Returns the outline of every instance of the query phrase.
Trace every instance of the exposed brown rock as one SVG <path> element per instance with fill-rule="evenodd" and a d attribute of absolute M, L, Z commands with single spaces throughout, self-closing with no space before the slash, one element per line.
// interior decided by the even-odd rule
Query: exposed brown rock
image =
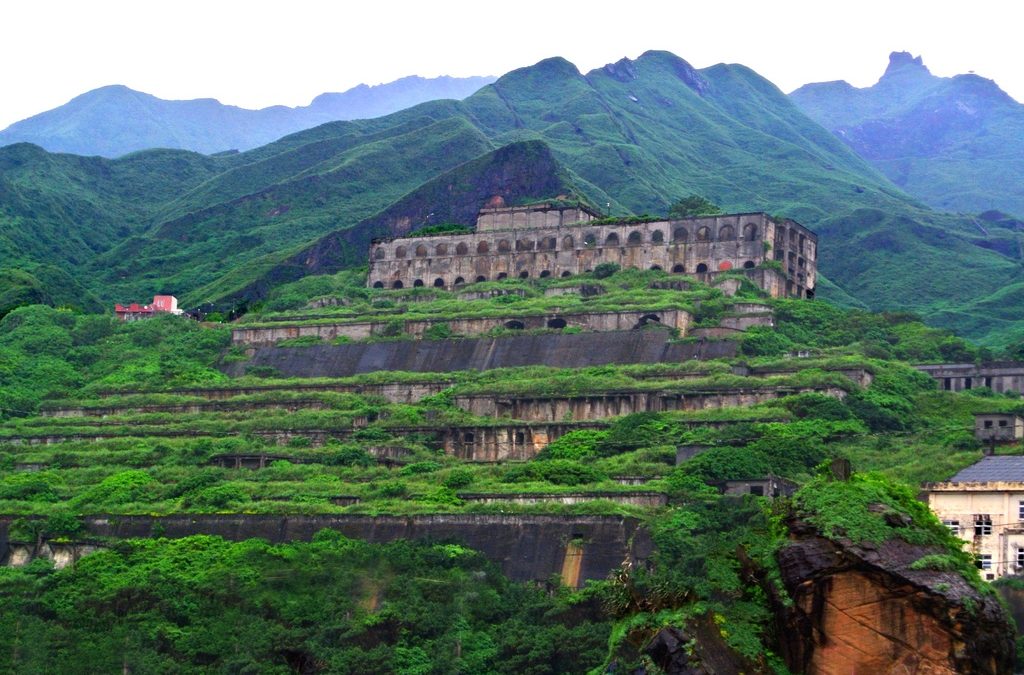
<path fill-rule="evenodd" d="M 862 673 L 938 674 L 943 673 L 1012 673 L 1015 630 L 994 596 L 980 594 L 959 573 L 909 569 L 913 562 L 934 551 L 894 539 L 877 547 L 828 540 L 801 523 L 793 524 L 794 541 L 777 554 L 784 586 L 795 603 L 790 607 L 779 607 L 777 626 L 781 654 L 793 671 L 819 674 Z"/>

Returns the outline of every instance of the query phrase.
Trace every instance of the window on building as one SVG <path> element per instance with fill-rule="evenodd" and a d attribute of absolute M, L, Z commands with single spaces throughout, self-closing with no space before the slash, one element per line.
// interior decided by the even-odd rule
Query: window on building
<path fill-rule="evenodd" d="M 984 428 L 988 429 L 992 428 L 993 425 L 992 420 L 985 420 L 984 423 Z"/>
<path fill-rule="evenodd" d="M 1019 571 L 1024 569 L 1024 547 L 1017 547 L 1016 552 L 1016 564 Z"/>
<path fill-rule="evenodd" d="M 1018 500 L 1018 519 L 1024 522 L 1024 500 Z"/>
<path fill-rule="evenodd" d="M 999 426 L 1002 427 L 1006 427 L 1007 425 L 1007 421 L 1005 420 L 999 420 Z"/>
<path fill-rule="evenodd" d="M 975 533 L 974 531 L 975 536 L 987 536 L 992 534 L 992 521 L 990 515 L 981 515 L 975 516 L 974 527 Z"/>
<path fill-rule="evenodd" d="M 976 565 L 978 569 L 984 570 L 988 570 L 992 569 L 992 554 L 978 554 L 976 557 Z"/>
<path fill-rule="evenodd" d="M 956 536 L 959 536 L 960 532 L 960 520 L 955 520 L 946 519 L 941 522 Z"/>
<path fill-rule="evenodd" d="M 757 496 L 764 496 L 764 486 L 760 485 L 750 485 L 749 488 L 749 494 Z"/>

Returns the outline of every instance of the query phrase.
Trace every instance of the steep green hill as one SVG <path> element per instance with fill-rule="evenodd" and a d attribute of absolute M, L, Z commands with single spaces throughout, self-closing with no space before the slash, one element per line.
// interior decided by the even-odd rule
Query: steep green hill
<path fill-rule="evenodd" d="M 31 200 L 62 194 L 67 184 L 97 186 L 81 200 L 95 209 L 96 230 L 105 236 L 67 265 L 102 299 L 147 297 L 156 291 L 175 292 L 188 305 L 234 297 L 258 275 L 284 263 L 322 237 L 397 211 L 421 186 L 458 167 L 476 200 L 474 165 L 466 163 L 514 141 L 543 141 L 577 193 L 617 214 L 664 213 L 671 202 L 689 193 L 703 194 L 728 210 L 761 210 L 795 218 L 821 234 L 820 261 L 825 295 L 875 308 L 913 309 L 978 339 L 989 337 L 991 319 L 1001 323 L 1000 340 L 1015 333 L 1018 316 L 1002 303 L 977 304 L 1021 282 L 1019 239 L 1011 220 L 993 221 L 980 230 L 971 220 L 938 213 L 907 196 L 831 134 L 808 118 L 778 89 L 746 67 L 725 64 L 699 70 L 666 52 L 649 52 L 634 61 L 626 60 L 583 74 L 564 59 L 550 59 L 510 73 L 462 102 L 436 101 L 378 119 L 326 124 L 239 155 L 205 157 L 164 151 L 145 174 L 152 152 L 112 161 L 90 160 L 93 173 L 68 178 L 54 170 L 74 160 L 22 146 L 0 149 L 0 157 L 16 152 L 29 156 L 17 175 L 31 176 Z M 42 247 L 58 232 L 76 232 L 80 219 L 55 209 L 47 215 Z M 130 169 L 139 174 L 108 188 L 96 177 Z M 15 248 L 27 263 L 46 261 L 44 250 Z M 27 220 L 0 219 L 3 229 L 24 234 Z M 147 194 L 132 199 L 120 186 L 128 184 Z M 160 166 L 173 162 L 190 168 L 173 173 Z M 471 207 L 463 205 L 457 216 L 467 222 Z"/>
<path fill-rule="evenodd" d="M 843 81 L 808 84 L 791 93 L 791 99 L 809 116 L 827 128 L 907 192 L 940 209 L 976 213 L 997 209 L 1022 216 L 1024 210 L 1024 106 L 1011 98 L 992 81 L 970 73 L 944 79 L 931 74 L 920 58 L 904 52 L 893 52 L 885 74 L 871 87 L 855 88 Z"/>

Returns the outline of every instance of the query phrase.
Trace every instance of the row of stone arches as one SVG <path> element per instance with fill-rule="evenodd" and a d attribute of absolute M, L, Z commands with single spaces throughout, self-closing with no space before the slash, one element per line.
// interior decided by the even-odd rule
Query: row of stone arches
<path fill-rule="evenodd" d="M 704 274 L 712 271 L 707 263 L 702 262 L 697 264 L 691 273 Z M 457 276 L 452 283 L 452 287 L 460 287 L 472 281 L 462 276 Z M 431 284 L 436 288 L 444 288 L 448 286 L 446 279 L 437 276 Z M 683 264 L 675 264 L 670 271 L 674 274 L 686 274 L 687 270 Z M 394 280 L 389 288 L 396 289 L 402 289 L 406 286 L 402 280 Z M 471 283 L 479 283 L 493 280 L 484 275 L 477 275 Z M 755 269 L 756 263 L 752 260 L 747 260 L 742 265 L 742 269 Z M 522 270 L 516 276 L 520 279 L 528 279 L 532 276 L 528 270 Z M 424 279 L 415 279 L 412 284 L 413 288 L 426 287 Z M 509 278 L 509 274 L 505 272 L 500 272 L 492 279 L 499 281 Z M 731 263 L 726 262 L 719 265 L 718 271 L 726 271 L 733 268 Z M 551 277 L 552 273 L 548 270 L 542 270 L 537 277 L 542 279 Z M 373 288 L 380 289 L 386 288 L 384 281 L 378 281 L 373 284 Z M 572 276 L 571 272 L 563 271 L 560 276 L 564 278 Z M 659 271 L 663 269 L 660 265 L 654 265 L 649 269 Z"/>
<path fill-rule="evenodd" d="M 471 282 L 463 276 L 457 276 L 452 283 L 452 287 L 458 287 Z M 436 288 L 445 288 L 447 284 L 444 278 L 438 277 L 433 281 L 432 286 Z M 391 283 L 390 289 L 403 289 L 405 286 L 404 282 L 400 280 L 396 280 Z M 471 281 L 475 283 L 485 282 L 490 280 L 486 275 L 478 275 Z M 415 279 L 412 284 L 413 288 L 425 287 L 425 283 L 423 279 Z M 520 279 L 529 279 L 531 275 L 529 271 L 523 270 L 516 275 Z M 510 276 L 505 272 L 500 272 L 493 279 L 498 281 L 507 279 Z M 538 274 L 538 278 L 549 278 L 553 274 L 548 270 L 543 270 Z M 373 288 L 378 289 L 384 289 L 386 284 L 382 281 L 378 281 L 373 284 Z M 561 273 L 561 277 L 566 278 L 572 276 L 571 272 L 565 271 Z"/>
<path fill-rule="evenodd" d="M 470 243 L 460 242 L 452 248 L 449 242 L 440 242 L 431 248 L 424 243 L 397 246 L 394 251 L 395 258 L 402 259 L 412 256 L 417 257 L 440 257 L 452 255 L 469 255 Z M 537 239 L 521 239 L 517 240 L 499 239 L 494 244 L 496 251 L 501 253 L 508 252 L 551 251 L 559 250 L 557 237 L 550 236 Z M 702 226 L 695 231 L 693 238 L 694 242 L 731 241 L 737 239 L 735 229 L 730 225 L 722 225 L 716 235 L 709 226 Z M 607 233 L 604 242 L 604 246 L 640 246 L 645 242 L 642 230 L 632 230 L 622 242 L 619 232 Z M 676 227 L 672 233 L 672 241 L 677 243 L 690 241 L 690 231 L 685 227 Z M 757 225 L 749 223 L 742 228 L 742 241 L 755 241 L 758 235 Z M 480 240 L 474 246 L 476 254 L 489 254 L 492 246 L 490 241 Z M 659 229 L 651 231 L 649 242 L 653 244 L 665 244 L 665 233 Z M 576 243 L 573 236 L 566 235 L 561 240 L 561 250 L 574 250 Z M 589 248 L 597 245 L 597 235 L 591 232 L 584 235 L 583 246 Z M 373 254 L 375 259 L 384 259 L 387 255 L 384 247 L 378 247 Z"/>

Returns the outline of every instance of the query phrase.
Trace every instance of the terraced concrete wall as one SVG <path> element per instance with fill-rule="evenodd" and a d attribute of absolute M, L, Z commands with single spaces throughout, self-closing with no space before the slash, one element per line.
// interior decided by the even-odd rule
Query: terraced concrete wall
<path fill-rule="evenodd" d="M 575 327 L 583 330 L 601 332 L 630 330 L 658 324 L 677 329 L 680 335 L 685 335 L 693 317 L 683 309 L 633 311 L 550 314 L 545 315 L 401 321 L 401 333 L 420 340 L 432 326 L 445 324 L 454 333 L 464 335 L 480 335 L 499 328 L 531 330 L 538 329 Z M 315 337 L 326 341 L 341 337 L 358 340 L 382 336 L 394 336 L 394 320 L 355 323 L 282 324 L 257 327 L 240 327 L 232 330 L 232 343 L 238 345 L 269 345 L 288 339 L 303 337 Z"/>
<path fill-rule="evenodd" d="M 406 516 L 345 516 L 180 515 L 163 517 L 139 516 L 87 516 L 84 520 L 85 538 L 147 538 L 155 536 L 178 538 L 198 534 L 216 535 L 235 541 L 258 537 L 275 543 L 310 540 L 321 529 L 332 529 L 352 538 L 377 543 L 405 540 L 457 542 L 478 550 L 498 565 L 507 576 L 517 581 L 545 581 L 553 574 L 561 573 L 570 544 L 581 546 L 577 586 L 589 579 L 603 579 L 626 560 L 639 564 L 651 555 L 650 535 L 636 519 L 596 516 L 440 515 Z M 12 550 L 8 535 L 13 516 L 0 516 L 0 563 L 9 564 Z"/>
<path fill-rule="evenodd" d="M 541 422 L 596 420 L 641 412 L 690 411 L 747 406 L 799 393 L 816 392 L 839 398 L 846 397 L 846 391 L 835 387 L 752 387 L 741 389 L 690 393 L 648 392 L 610 392 L 601 394 L 574 396 L 514 396 L 494 394 L 455 397 L 455 405 L 477 416 L 514 419 Z"/>
<path fill-rule="evenodd" d="M 544 494 L 535 493 L 497 494 L 459 493 L 459 498 L 467 502 L 490 504 L 507 504 L 528 505 L 550 503 L 556 503 L 568 505 L 576 504 L 598 500 L 610 501 L 615 503 L 646 507 L 659 507 L 667 504 L 667 494 L 649 491 L 632 491 L 630 492 L 581 492 Z"/>
<path fill-rule="evenodd" d="M 670 343 L 667 331 L 642 330 L 604 333 L 527 335 L 490 338 L 363 343 L 301 347 L 261 347 L 255 349 L 249 361 L 226 364 L 223 369 L 228 375 L 241 376 L 251 367 L 270 367 L 284 377 L 342 377 L 380 371 L 441 372 L 543 365 L 562 368 L 577 368 L 610 364 L 667 363 L 701 359 L 728 358 L 737 355 L 736 341 L 714 341 Z"/>

